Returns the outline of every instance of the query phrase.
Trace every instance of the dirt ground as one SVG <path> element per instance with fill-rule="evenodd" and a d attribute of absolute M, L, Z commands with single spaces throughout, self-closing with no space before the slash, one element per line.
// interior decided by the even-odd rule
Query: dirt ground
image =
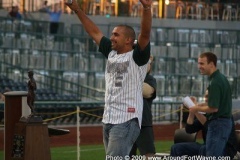
<path fill-rule="evenodd" d="M 102 144 L 102 126 L 97 126 L 99 127 L 93 126 L 95 127 L 81 127 L 80 130 L 80 145 L 91 144 Z M 50 138 L 50 145 L 53 146 L 75 145 L 77 144 L 77 133 L 76 128 L 64 128 L 70 130 L 70 133 L 67 135 L 59 136 L 55 136 Z M 167 140 L 172 139 L 175 129 L 179 128 L 179 125 L 177 124 L 174 124 L 170 125 L 155 125 L 154 127 L 154 131 L 155 139 L 158 140 Z"/>
<path fill-rule="evenodd" d="M 80 145 L 93 144 L 103 144 L 102 139 L 102 126 L 87 126 L 89 127 L 83 126 L 85 127 L 80 127 Z M 51 147 L 68 146 L 78 145 L 77 144 L 77 131 L 76 127 L 62 127 L 59 129 L 66 129 L 70 131 L 70 133 L 65 135 L 57 136 L 53 136 L 49 138 Z M 158 140 L 171 140 L 174 134 L 175 129 L 179 128 L 179 124 L 169 124 L 165 125 L 154 125 L 154 131 L 155 139 Z M 4 129 L 0 130 L 0 150 L 3 150 L 4 144 Z"/>
<path fill-rule="evenodd" d="M 102 126 L 89 126 L 87 127 L 80 127 L 80 145 L 93 144 L 103 144 L 102 139 Z M 63 129 L 67 129 L 71 132 L 69 134 L 58 136 L 53 136 L 49 138 L 50 140 L 50 145 L 51 147 L 68 146 L 72 146 L 77 145 L 77 132 L 76 127 L 68 127 L 70 128 L 65 127 L 67 128 L 60 128 Z M 178 127 L 179 129 L 179 124 L 177 123 L 173 123 L 175 124 L 170 124 L 154 125 L 154 133 L 155 139 L 156 141 L 163 140 L 173 140 L 174 132 Z M 0 150 L 3 150 L 4 144 L 4 129 L 0 130 Z M 240 125 L 238 125 L 237 127 L 236 125 L 236 130 L 240 130 Z M 201 137 L 200 133 L 199 135 L 198 133 L 198 137 Z"/>

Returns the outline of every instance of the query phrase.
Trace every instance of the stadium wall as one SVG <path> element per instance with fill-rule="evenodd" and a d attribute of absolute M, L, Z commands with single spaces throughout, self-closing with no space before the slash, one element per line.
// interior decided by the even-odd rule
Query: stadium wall
<path fill-rule="evenodd" d="M 224 29 L 235 30 L 239 30 L 240 26 L 240 21 L 228 21 L 208 20 L 202 20 L 182 19 L 165 19 L 153 18 L 153 21 L 152 26 L 155 27 L 162 27 L 183 28 L 193 28 L 200 29 L 198 28 L 205 29 Z M 117 17 L 113 16 L 109 17 L 97 15 L 93 16 L 88 16 L 97 24 L 113 24 L 111 25 L 118 24 L 139 24 L 140 20 L 140 17 Z M 80 23 L 76 15 L 72 14 L 62 14 L 60 18 L 60 22 L 62 22 L 66 25 L 76 24 Z M 35 12 L 31 13 L 26 14 L 28 18 L 38 20 L 49 21 L 49 15 L 46 13 Z M 8 11 L 4 10 L 0 10 L 0 16 L 4 17 L 7 16 Z"/>

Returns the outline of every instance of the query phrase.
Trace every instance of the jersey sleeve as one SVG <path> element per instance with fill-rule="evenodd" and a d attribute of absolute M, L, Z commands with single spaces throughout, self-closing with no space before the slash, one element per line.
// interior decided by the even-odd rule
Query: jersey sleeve
<path fill-rule="evenodd" d="M 145 49 L 141 51 L 139 46 L 138 43 L 137 43 L 134 48 L 133 55 L 133 59 L 138 66 L 142 66 L 146 64 L 147 63 L 148 63 L 150 56 L 150 43 L 144 48 Z"/>
<path fill-rule="evenodd" d="M 108 56 L 112 49 L 111 48 L 111 43 L 110 39 L 109 39 L 104 36 L 103 36 L 100 42 L 99 49 L 98 51 L 102 53 L 107 59 L 108 57 Z"/>

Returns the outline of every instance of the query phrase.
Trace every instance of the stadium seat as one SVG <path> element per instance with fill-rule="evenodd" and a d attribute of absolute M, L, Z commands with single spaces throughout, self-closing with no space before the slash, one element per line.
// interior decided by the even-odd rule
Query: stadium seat
<path fill-rule="evenodd" d="M 174 139 L 174 143 L 177 144 L 175 143 L 188 142 L 195 142 L 196 140 L 197 133 L 194 133 L 190 134 L 186 133 L 185 128 L 183 128 L 175 130 Z"/>

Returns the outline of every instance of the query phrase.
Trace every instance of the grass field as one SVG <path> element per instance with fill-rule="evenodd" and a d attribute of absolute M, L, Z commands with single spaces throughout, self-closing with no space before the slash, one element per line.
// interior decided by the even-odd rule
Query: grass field
<path fill-rule="evenodd" d="M 105 158 L 104 146 L 102 145 L 82 145 L 84 146 L 80 146 L 80 156 L 79 160 L 104 160 Z M 78 160 L 77 157 L 77 147 L 75 146 L 71 146 L 67 147 L 61 147 L 51 148 L 51 160 Z M 169 152 L 170 148 L 173 143 L 173 141 L 159 141 L 155 143 L 157 153 L 158 152 Z M 0 160 L 4 159 L 3 158 L 3 151 L 0 151 Z"/>

